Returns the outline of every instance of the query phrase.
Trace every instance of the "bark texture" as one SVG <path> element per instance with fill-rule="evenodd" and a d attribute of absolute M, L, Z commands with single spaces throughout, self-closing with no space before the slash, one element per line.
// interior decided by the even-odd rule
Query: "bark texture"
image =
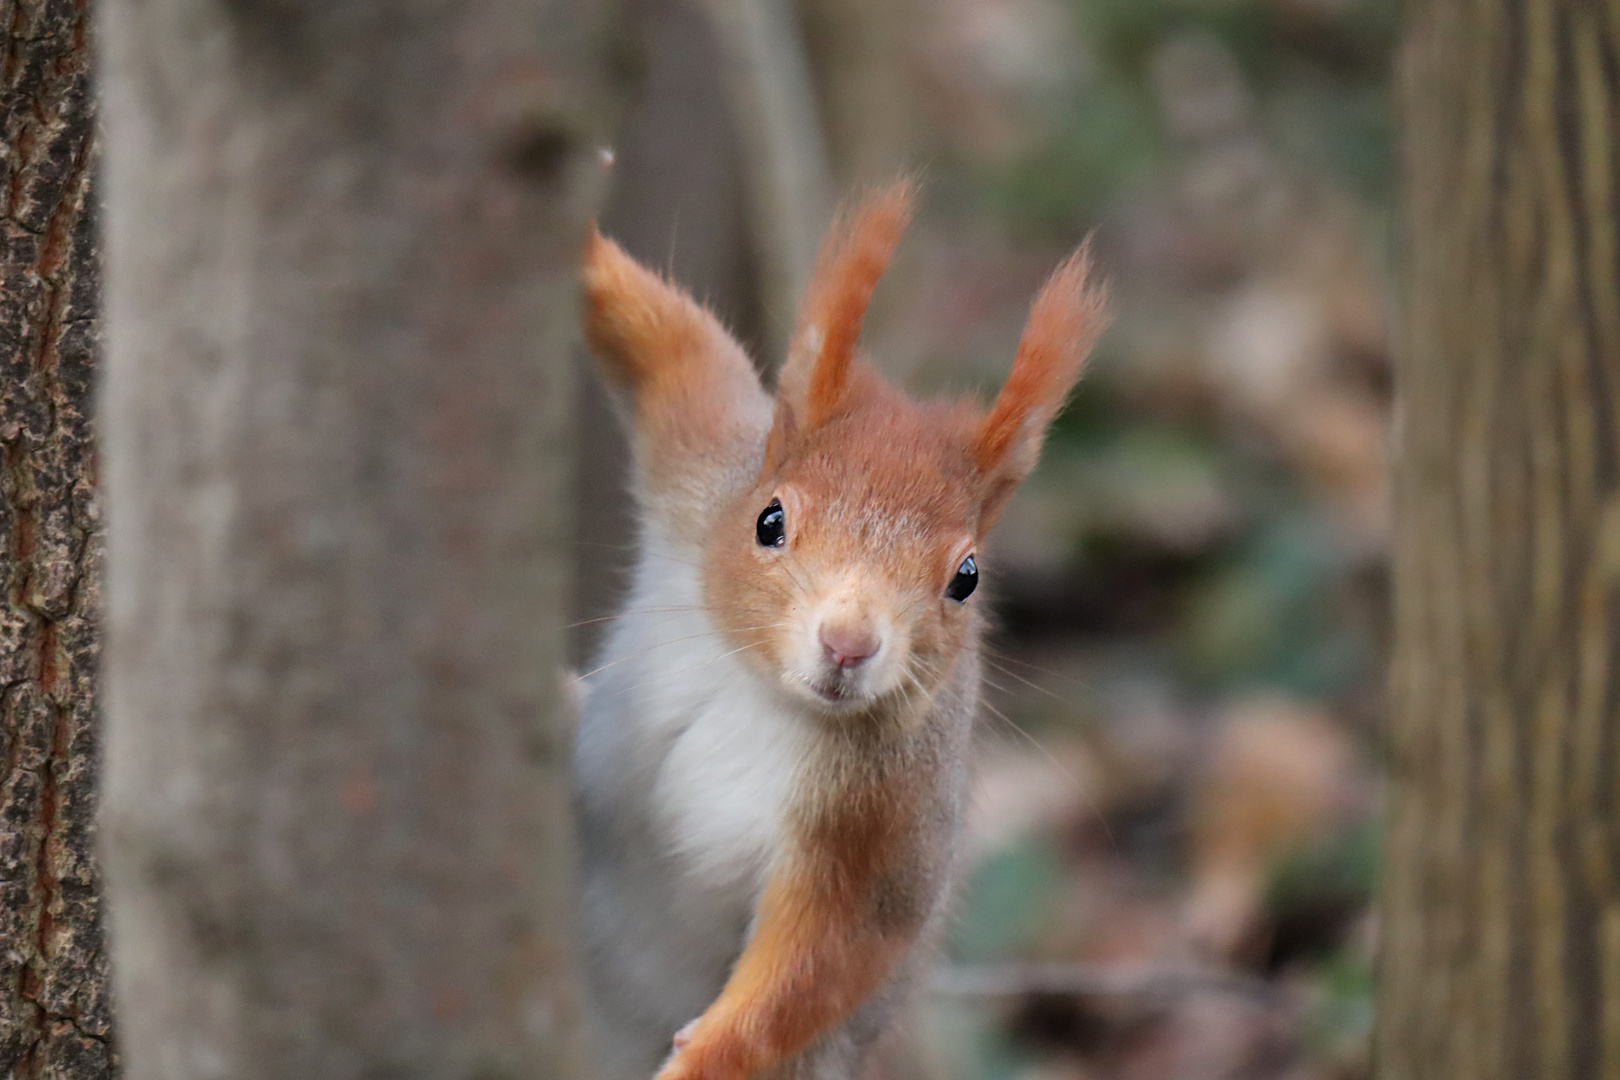
<path fill-rule="evenodd" d="M 386 4 L 298 0 L 110 0 L 100 8 L 107 166 L 108 358 L 103 403 L 108 514 L 107 731 L 103 826 L 123 1055 L 131 1078 L 549 1078 L 579 1075 L 570 951 L 566 744 L 559 706 L 560 618 L 568 551 L 564 468 L 578 252 L 597 187 L 598 29 L 588 0 L 407 0 Z"/>
<path fill-rule="evenodd" d="M 98 711 L 95 675 L 99 649 L 100 547 L 89 395 L 96 362 L 99 279 L 91 185 L 95 154 L 85 5 L 67 0 L 11 0 L 0 4 L 0 199 L 0 500 L 0 873 L 0 1077 L 88 1080 L 111 1076 L 115 1068 L 95 843 Z"/>
<path fill-rule="evenodd" d="M 1620 1077 L 1620 499 L 1620 215 L 1620 6 L 1583 0 L 1420 0 L 1412 6 L 1400 93 L 1405 115 L 1408 308 L 1401 364 L 1391 801 L 1383 916 L 1378 1059 L 1383 1080 L 1473 1080 Z"/>

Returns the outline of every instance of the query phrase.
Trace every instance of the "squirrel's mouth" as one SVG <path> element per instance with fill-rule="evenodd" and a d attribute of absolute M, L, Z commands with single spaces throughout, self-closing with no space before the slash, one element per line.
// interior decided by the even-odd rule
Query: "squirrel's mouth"
<path fill-rule="evenodd" d="M 810 683 L 810 688 L 815 695 L 830 704 L 844 704 L 856 695 L 839 681 L 815 681 Z"/>
<path fill-rule="evenodd" d="M 805 680 L 805 684 L 811 693 L 821 704 L 836 709 L 842 709 L 860 705 L 871 699 L 872 695 L 860 686 L 859 681 L 836 676 Z"/>

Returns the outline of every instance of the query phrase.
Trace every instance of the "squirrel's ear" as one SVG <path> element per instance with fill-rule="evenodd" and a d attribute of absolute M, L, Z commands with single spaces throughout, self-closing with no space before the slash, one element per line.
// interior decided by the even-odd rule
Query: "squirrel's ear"
<path fill-rule="evenodd" d="M 977 430 L 973 452 L 986 483 L 980 530 L 988 530 L 1013 492 L 1035 466 L 1046 430 L 1078 379 L 1085 362 L 1108 323 L 1106 289 L 1090 282 L 1089 241 L 1057 268 L 1036 297 L 1007 382 Z"/>
<path fill-rule="evenodd" d="M 630 397 L 637 494 L 645 514 L 662 537 L 700 549 L 708 522 L 729 491 L 757 465 L 759 446 L 771 425 L 771 404 L 747 355 L 713 315 L 679 289 L 637 263 L 593 228 L 588 239 L 583 270 L 585 334 L 607 382 Z"/>
<path fill-rule="evenodd" d="M 911 217 L 915 184 L 904 178 L 867 196 L 851 211 L 841 212 L 823 243 L 818 262 L 778 384 L 778 401 L 787 405 L 800 430 L 814 429 L 839 411 L 848 387 L 850 369 L 870 299 Z"/>
<path fill-rule="evenodd" d="M 585 336 L 608 381 L 618 389 L 629 391 L 640 404 L 650 386 L 693 376 L 693 368 L 706 366 L 725 358 L 733 366 L 743 350 L 712 315 L 683 291 L 636 262 L 592 224 L 587 240 L 583 270 Z"/>
<path fill-rule="evenodd" d="M 768 436 L 761 474 L 762 479 L 771 477 L 781 465 L 797 433 L 797 423 L 792 406 L 787 400 L 779 396 L 776 401 L 772 427 Z"/>

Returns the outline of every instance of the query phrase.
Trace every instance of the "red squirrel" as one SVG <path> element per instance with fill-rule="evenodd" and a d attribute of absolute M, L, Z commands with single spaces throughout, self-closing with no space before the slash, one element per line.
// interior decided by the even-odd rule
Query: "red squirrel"
<path fill-rule="evenodd" d="M 1084 246 L 1057 269 L 1036 297 L 1007 382 L 988 413 L 970 402 L 913 402 L 855 355 L 868 302 L 911 216 L 913 186 L 903 181 L 873 194 L 839 219 L 827 238 L 774 396 L 763 389 L 751 360 L 711 313 L 593 229 L 584 260 L 584 320 L 589 347 L 629 415 L 641 535 L 630 595 L 586 684 L 574 766 L 582 877 L 581 910 L 597 1076 L 610 1080 L 746 1080 L 755 1077 L 831 1080 L 853 1077 L 892 1013 L 926 966 L 944 917 L 967 781 L 967 754 L 980 691 L 981 574 L 995 571 L 982 545 L 1008 498 L 1035 464 L 1043 438 L 1106 322 L 1103 292 L 1091 283 Z"/>

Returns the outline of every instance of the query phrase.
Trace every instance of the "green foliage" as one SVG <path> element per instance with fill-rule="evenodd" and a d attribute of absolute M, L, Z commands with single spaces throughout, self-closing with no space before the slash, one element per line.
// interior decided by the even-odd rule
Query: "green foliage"
<path fill-rule="evenodd" d="M 1062 136 L 1048 139 L 985 180 L 983 193 L 986 203 L 1020 234 L 1044 237 L 1076 235 L 1097 220 L 1122 191 L 1150 176 L 1165 148 L 1157 135 L 1155 110 L 1151 99 L 1126 79 L 1097 79 L 1065 110 L 1057 127 Z"/>
<path fill-rule="evenodd" d="M 1324 533 L 1319 523 L 1303 515 L 1282 515 L 1263 521 L 1191 590 L 1182 635 L 1184 672 L 1195 682 L 1210 689 L 1239 690 L 1260 687 L 1283 689 L 1305 697 L 1319 697 L 1342 689 L 1363 673 L 1366 651 L 1335 615 L 1332 602 L 1340 571 L 1332 537 Z"/>
<path fill-rule="evenodd" d="M 1032 150 L 981 177 L 985 202 L 1021 233 L 1047 236 L 1076 234 L 1099 221 L 1135 188 L 1154 177 L 1154 167 L 1175 149 L 1155 99 L 1151 68 L 1160 48 L 1178 38 L 1197 34 L 1219 43 L 1239 65 L 1269 134 L 1290 159 L 1319 168 L 1356 194 L 1382 205 L 1392 185 L 1392 130 L 1387 89 L 1390 56 L 1398 23 L 1395 0 L 1358 0 L 1337 16 L 1285 17 L 1279 4 L 1250 0 L 1071 0 L 1075 19 L 1091 49 L 1091 61 L 1065 101 L 1053 110 Z"/>
<path fill-rule="evenodd" d="M 1360 823 L 1336 837 L 1332 843 L 1291 853 L 1274 866 L 1267 888 L 1267 907 L 1275 911 L 1299 906 L 1322 894 L 1346 897 L 1366 904 L 1376 893 L 1382 861 L 1380 834 L 1374 822 Z"/>
<path fill-rule="evenodd" d="M 1331 440 L 1336 424 L 1383 387 L 1377 332 L 1324 330 L 1346 280 L 1377 296 L 1366 269 L 1322 271 L 1303 254 L 1372 238 L 1389 218 L 1394 164 L 1389 86 L 1398 0 L 1349 0 L 1337 5 L 1258 0 L 1062 0 L 1085 54 L 1065 83 L 1029 108 L 1013 152 L 959 164 L 950 181 L 961 200 L 995 216 L 1006 233 L 1048 252 L 1101 225 L 1099 251 L 1115 279 L 1120 322 L 1054 430 L 1025 498 L 1045 500 L 1019 526 L 1044 529 L 1026 589 L 1029 633 L 1042 660 L 1071 645 L 1099 686 L 1151 684 L 1164 715 L 1197 747 L 1200 724 L 1256 691 L 1278 691 L 1331 717 L 1362 707 L 1382 677 L 1375 634 L 1350 613 L 1380 610 L 1377 526 L 1347 536 L 1367 487 Z M 1172 911 L 1197 862 L 1185 850 L 1202 761 L 1184 748 L 1154 762 L 1105 809 L 1109 850 L 1076 857 L 1049 832 L 1019 839 L 970 869 L 948 948 L 960 964 L 1020 959 L 1108 936 L 1107 928 L 1061 927 L 1063 911 L 1127 909 L 1139 902 Z M 1379 875 L 1376 821 L 1334 822 L 1269 868 L 1260 920 L 1278 941 L 1297 930 L 1297 952 L 1275 963 L 1304 1005 L 1299 1036 L 1316 1076 L 1364 1076 L 1373 980 L 1365 942 L 1355 938 Z M 1233 108 L 1204 127 L 1165 107 L 1167 57 L 1204 57 L 1233 90 Z M 1035 1048 L 997 1037 L 989 1024 L 974 1030 L 960 1076 L 1027 1075 Z M 1155 736 L 1116 732 L 1137 718 L 1099 696 L 1098 742 L 1124 747 L 1102 769 L 1152 755 Z M 1134 890 L 1120 907 L 1078 905 L 1086 890 Z M 1254 296 L 1270 326 L 1237 326 Z M 1081 881 L 1110 858 L 1119 881 Z M 1278 345 L 1248 369 L 1246 345 Z M 1109 1028 L 1110 1053 L 1129 1040 Z M 1318 421 L 1330 438 L 1310 442 Z"/>
<path fill-rule="evenodd" d="M 1056 851 L 1041 838 L 1030 837 L 995 853 L 975 867 L 961 895 L 961 917 L 954 922 L 948 946 L 949 955 L 957 961 L 980 962 L 1017 956 L 1035 941 L 1051 911 L 1065 877 L 1063 862 Z"/>
<path fill-rule="evenodd" d="M 1375 971 L 1365 950 L 1352 944 L 1340 948 L 1316 967 L 1313 973 L 1317 992 L 1304 1024 L 1304 1041 L 1319 1061 L 1349 1060 L 1352 1069 L 1364 1059 L 1374 1020 Z"/>

